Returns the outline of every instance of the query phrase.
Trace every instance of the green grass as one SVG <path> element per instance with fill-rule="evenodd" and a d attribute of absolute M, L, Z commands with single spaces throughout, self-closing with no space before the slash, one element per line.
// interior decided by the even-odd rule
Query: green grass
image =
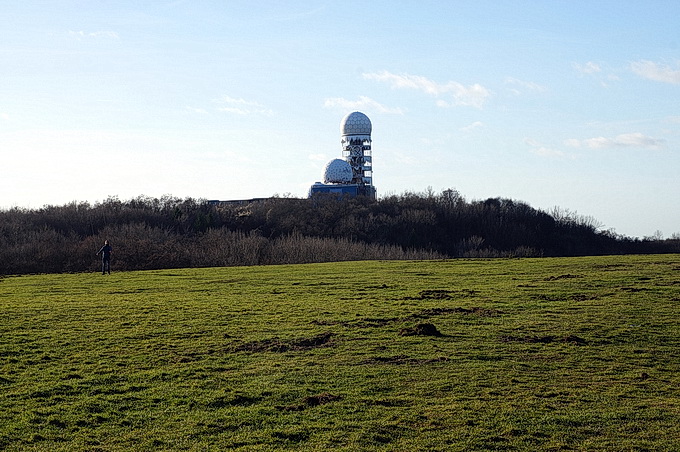
<path fill-rule="evenodd" d="M 0 279 L 0 449 L 13 450 L 305 450 L 573 450 L 680 450 L 680 255 L 660 255 L 512 260 L 460 260 L 437 262 L 358 262 L 288 266 L 194 269 L 100 274 L 35 275 Z M 434 325 L 441 336 L 414 335 L 414 327 L 425 322 Z"/>

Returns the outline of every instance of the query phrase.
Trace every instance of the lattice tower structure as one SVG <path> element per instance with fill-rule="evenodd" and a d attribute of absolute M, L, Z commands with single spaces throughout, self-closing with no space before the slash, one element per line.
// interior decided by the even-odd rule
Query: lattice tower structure
<path fill-rule="evenodd" d="M 352 169 L 352 178 L 351 183 L 358 185 L 358 191 L 360 195 L 368 196 L 372 198 L 376 197 L 376 191 L 373 185 L 373 179 L 371 139 L 372 125 L 370 119 L 363 113 L 356 111 L 345 116 L 341 122 L 341 141 L 343 157 L 350 165 Z"/>

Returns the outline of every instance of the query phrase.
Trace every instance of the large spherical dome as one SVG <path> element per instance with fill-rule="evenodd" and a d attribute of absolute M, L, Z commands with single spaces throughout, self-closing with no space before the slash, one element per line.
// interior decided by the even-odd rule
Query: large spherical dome
<path fill-rule="evenodd" d="M 372 126 L 370 119 L 363 113 L 356 111 L 345 116 L 341 122 L 341 136 L 356 135 L 371 136 Z"/>
<path fill-rule="evenodd" d="M 324 173 L 324 183 L 339 184 L 343 184 L 348 183 L 352 180 L 353 174 L 351 165 L 347 161 L 340 159 L 334 159 L 327 164 Z"/>

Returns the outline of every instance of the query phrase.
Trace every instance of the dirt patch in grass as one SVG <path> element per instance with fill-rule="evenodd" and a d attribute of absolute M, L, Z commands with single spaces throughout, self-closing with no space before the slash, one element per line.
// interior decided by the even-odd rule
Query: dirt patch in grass
<path fill-rule="evenodd" d="M 401 320 L 395 316 L 391 318 L 368 318 L 360 320 L 356 325 L 362 327 L 378 327 L 386 325 Z"/>
<path fill-rule="evenodd" d="M 554 302 L 555 301 L 573 301 L 580 302 L 597 299 L 597 297 L 592 295 L 582 294 L 560 295 L 538 294 L 530 297 L 535 300 L 548 301 Z"/>
<path fill-rule="evenodd" d="M 629 267 L 629 265 L 625 264 L 605 264 L 603 265 L 597 265 L 593 267 L 595 268 L 605 270 L 614 270 Z"/>
<path fill-rule="evenodd" d="M 582 278 L 584 276 L 580 275 L 568 274 L 562 274 L 564 275 L 552 276 L 545 278 L 545 281 L 552 281 L 564 279 Z"/>
<path fill-rule="evenodd" d="M 627 292 L 635 293 L 649 290 L 648 288 L 634 287 L 622 287 L 621 290 Z"/>
<path fill-rule="evenodd" d="M 423 290 L 415 297 L 407 297 L 404 299 L 411 300 L 446 300 L 453 299 L 454 296 L 461 297 L 468 297 L 477 294 L 477 291 L 469 289 L 464 289 L 457 291 L 448 290 L 444 289 L 426 289 L 428 290 Z"/>
<path fill-rule="evenodd" d="M 272 432 L 272 437 L 276 439 L 281 441 L 297 443 L 305 441 L 309 438 L 310 434 L 306 431 L 292 432 L 277 432 Z"/>
<path fill-rule="evenodd" d="M 451 290 L 446 290 L 434 289 L 432 290 L 424 290 L 420 292 L 416 299 L 424 300 L 429 299 L 440 299 L 438 300 L 447 299 L 452 299 Z"/>
<path fill-rule="evenodd" d="M 248 406 L 256 403 L 261 399 L 254 397 L 247 396 L 240 394 L 230 394 L 232 395 L 220 396 L 215 398 L 207 402 L 206 406 L 213 409 L 220 408 L 236 406 Z"/>
<path fill-rule="evenodd" d="M 327 326 L 333 326 L 337 325 L 345 327 L 366 328 L 373 328 L 385 326 L 393 323 L 414 320 L 428 319 L 434 317 L 452 314 L 472 315 L 482 317 L 496 317 L 502 315 L 502 311 L 493 308 L 473 307 L 468 308 L 458 307 L 441 307 L 428 309 L 403 317 L 371 318 L 365 318 L 354 321 L 339 321 L 323 319 L 317 319 L 309 322 L 314 325 Z"/>
<path fill-rule="evenodd" d="M 577 345 L 587 345 L 587 340 L 575 335 L 570 335 L 562 337 L 558 337 L 550 335 L 540 336 L 535 335 L 519 336 L 506 335 L 501 337 L 501 342 L 539 343 L 543 343 L 543 344 L 560 342 L 563 343 L 567 343 Z"/>
<path fill-rule="evenodd" d="M 410 327 L 401 329 L 399 334 L 402 336 L 433 336 L 440 337 L 444 335 L 436 328 L 436 326 L 430 323 L 420 323 L 412 327 Z"/>
<path fill-rule="evenodd" d="M 320 394 L 306 397 L 301 400 L 300 403 L 279 407 L 278 408 L 283 411 L 301 411 L 310 408 L 330 403 L 341 399 L 341 396 L 340 396 L 325 392 Z"/>
<path fill-rule="evenodd" d="M 365 401 L 366 404 L 375 406 L 392 407 L 399 407 L 410 406 L 411 404 L 409 401 L 401 399 L 380 399 L 376 400 L 370 399 Z"/>
<path fill-rule="evenodd" d="M 319 335 L 306 338 L 302 338 L 289 340 L 284 340 L 277 338 L 268 339 L 246 343 L 235 347 L 233 351 L 242 352 L 274 352 L 301 351 L 308 350 L 319 347 L 327 346 L 331 343 L 332 333 L 328 332 Z"/>
<path fill-rule="evenodd" d="M 367 286 L 366 288 L 369 289 L 386 289 L 391 287 L 384 283 L 380 285 Z"/>

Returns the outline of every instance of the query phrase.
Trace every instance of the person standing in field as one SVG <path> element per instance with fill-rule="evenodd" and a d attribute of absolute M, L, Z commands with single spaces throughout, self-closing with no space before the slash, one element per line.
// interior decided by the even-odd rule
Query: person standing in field
<path fill-rule="evenodd" d="M 100 250 L 96 253 L 97 255 L 102 254 L 102 274 L 104 275 L 107 271 L 110 276 L 110 260 L 111 256 L 112 248 L 108 240 L 105 240 L 104 244 Z"/>

